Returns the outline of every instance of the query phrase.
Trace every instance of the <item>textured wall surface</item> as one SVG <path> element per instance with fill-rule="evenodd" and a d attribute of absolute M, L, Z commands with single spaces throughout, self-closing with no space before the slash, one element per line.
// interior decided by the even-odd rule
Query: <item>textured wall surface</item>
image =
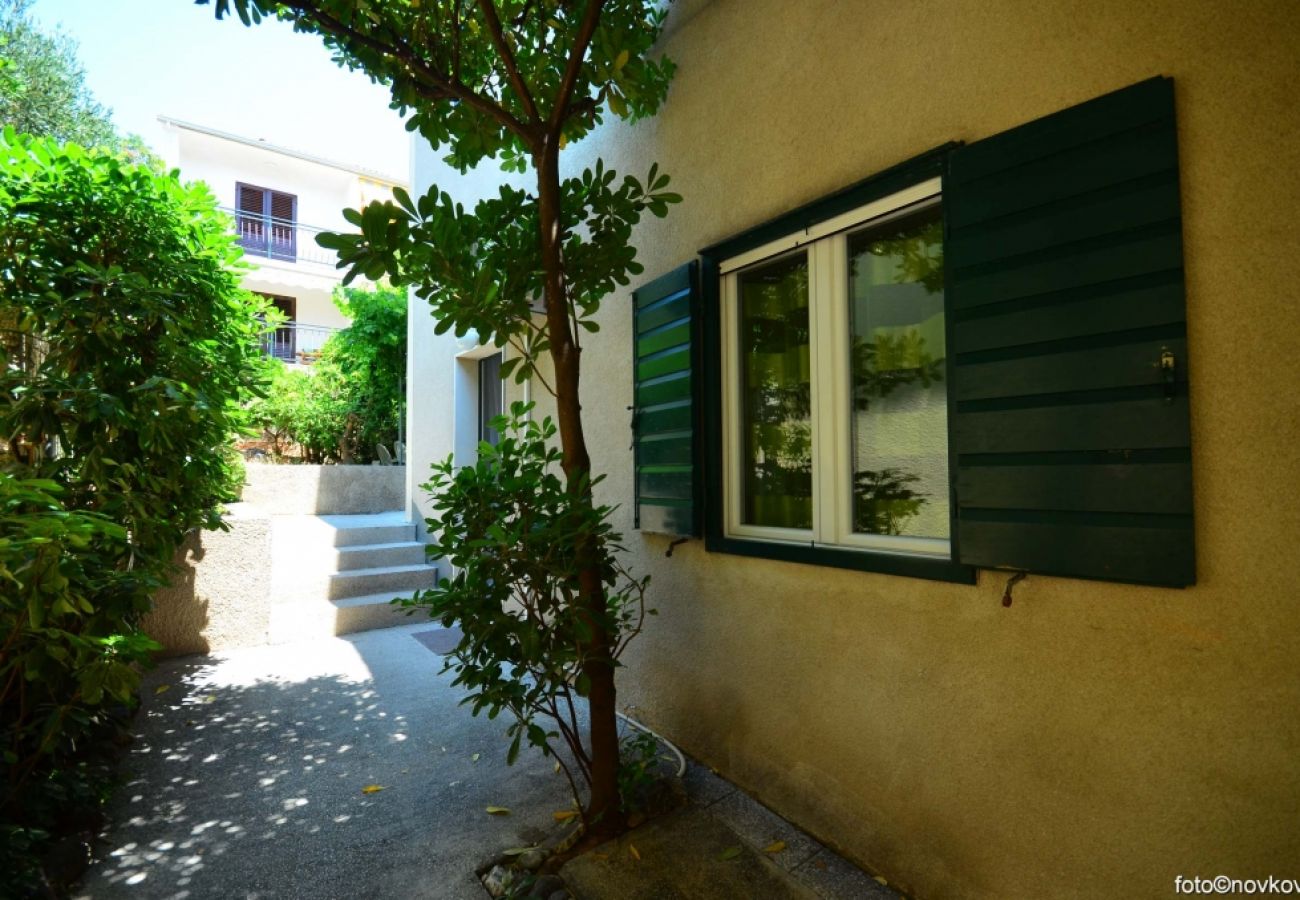
<path fill-rule="evenodd" d="M 177 560 L 182 569 L 170 586 L 155 595 L 153 608 L 143 624 L 146 632 L 165 646 L 164 655 L 203 654 L 263 644 L 267 638 L 271 600 L 271 543 L 270 518 L 244 504 L 234 504 L 226 518 L 230 531 L 196 531 L 188 537 Z"/>
<path fill-rule="evenodd" d="M 243 502 L 272 515 L 300 515 L 342 513 L 373 513 L 405 509 L 406 473 L 404 466 L 333 466 L 253 464 L 246 466 L 247 480 L 242 496 Z"/>
<path fill-rule="evenodd" d="M 585 341 L 583 404 L 603 501 L 614 503 L 637 570 L 650 573 L 657 616 L 634 645 L 621 678 L 621 701 L 677 742 L 847 854 L 922 898 L 1169 897 L 1177 875 L 1292 876 L 1300 856 L 1300 568 L 1295 547 L 1300 538 L 1300 430 L 1296 228 L 1300 191 L 1296 86 L 1300 81 L 1300 34 L 1291 2 L 938 0 L 717 0 L 682 4 L 664 48 L 681 66 L 661 115 L 633 127 L 609 127 L 566 155 L 571 168 L 602 155 L 619 171 L 643 173 L 657 161 L 686 199 L 665 221 L 651 219 L 636 232 L 646 281 L 692 258 L 698 249 L 949 140 L 973 141 L 1157 74 L 1175 78 L 1181 154 L 1199 584 L 1180 591 L 1032 576 L 1018 587 L 1012 608 L 999 605 L 1006 576 L 984 572 L 975 588 L 708 553 L 694 541 L 665 558 L 666 540 L 631 533 L 632 464 L 626 408 L 632 400 L 630 291 L 606 299 L 599 334 Z M 421 355 L 418 370 L 451 363 Z"/>

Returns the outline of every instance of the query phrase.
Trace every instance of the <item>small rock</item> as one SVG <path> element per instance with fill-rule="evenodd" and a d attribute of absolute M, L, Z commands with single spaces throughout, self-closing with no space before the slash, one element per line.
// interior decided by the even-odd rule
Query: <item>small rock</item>
<path fill-rule="evenodd" d="M 517 859 L 517 864 L 522 868 L 529 871 L 535 871 L 540 868 L 545 861 L 546 855 L 543 851 L 535 849 L 531 849 L 519 855 Z"/>
<path fill-rule="evenodd" d="M 532 895 L 548 900 L 551 896 L 558 892 L 562 892 L 566 889 L 563 881 L 559 876 L 547 874 L 542 876 L 537 879 L 532 888 Z"/>
<path fill-rule="evenodd" d="M 504 866 L 496 865 L 483 877 L 483 883 L 485 888 L 492 897 L 503 897 L 514 881 L 514 873 Z"/>

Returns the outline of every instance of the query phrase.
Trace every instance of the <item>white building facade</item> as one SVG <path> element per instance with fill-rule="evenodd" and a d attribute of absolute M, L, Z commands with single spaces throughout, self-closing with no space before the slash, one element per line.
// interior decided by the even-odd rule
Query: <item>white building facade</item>
<path fill-rule="evenodd" d="M 250 270 L 243 279 L 243 287 L 268 297 L 288 320 L 268 345 L 268 352 L 290 364 L 311 364 L 329 335 L 350 323 L 336 306 L 331 296 L 345 273 L 335 267 L 336 254 L 317 245 L 316 236 L 323 231 L 353 231 L 343 217 L 343 210 L 390 199 L 392 189 L 403 181 L 376 171 L 160 115 L 168 139 L 161 151 L 169 166 L 180 169 L 182 180 L 205 182 L 232 218 Z"/>

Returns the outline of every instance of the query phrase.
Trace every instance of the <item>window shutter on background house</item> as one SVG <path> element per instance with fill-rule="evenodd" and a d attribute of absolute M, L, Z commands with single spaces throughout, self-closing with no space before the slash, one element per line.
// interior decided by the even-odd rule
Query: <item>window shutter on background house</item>
<path fill-rule="evenodd" d="M 296 215 L 296 196 L 275 191 L 268 191 L 269 197 L 269 215 L 274 219 L 284 223 L 291 223 L 295 221 Z"/>
<path fill-rule="evenodd" d="M 699 469 L 698 392 L 699 309 L 696 264 L 692 261 L 633 292 L 634 392 L 632 419 L 635 493 L 635 526 L 642 531 L 681 536 L 699 536 L 701 513 Z"/>
<path fill-rule="evenodd" d="M 265 193 L 262 189 L 239 183 L 237 187 L 237 205 L 240 212 L 259 216 L 264 213 Z"/>
<path fill-rule="evenodd" d="M 958 516 L 957 554 L 965 565 L 1170 586 L 1194 583 L 1188 377 L 1177 149 L 1172 80 L 1156 78 L 953 151 L 944 188 L 947 224 L 946 259 L 954 356 L 950 391 Z"/>

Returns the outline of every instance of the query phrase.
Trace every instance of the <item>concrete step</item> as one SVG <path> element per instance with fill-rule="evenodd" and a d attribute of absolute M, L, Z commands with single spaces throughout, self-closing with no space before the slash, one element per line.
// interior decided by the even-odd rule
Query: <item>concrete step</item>
<path fill-rule="evenodd" d="M 420 564 L 414 565 L 385 566 L 341 571 L 330 575 L 328 586 L 328 599 L 332 601 L 392 591 L 392 596 L 402 593 L 432 587 L 437 583 L 437 569 L 429 565 Z"/>
<path fill-rule="evenodd" d="M 331 601 L 314 600 L 280 604 L 272 608 L 269 625 L 268 643 L 281 644 L 383 628 L 417 624 L 428 620 L 428 612 L 418 608 L 408 616 L 408 608 L 390 602 L 396 597 L 409 597 L 412 591 L 400 592 L 386 592 Z"/>
<path fill-rule="evenodd" d="M 361 515 L 328 515 L 315 517 L 328 532 L 331 546 L 339 547 L 415 541 L 416 525 L 401 511 L 384 513 Z"/>
<path fill-rule="evenodd" d="M 335 571 L 347 571 L 359 569 L 400 566 L 418 565 L 424 563 L 426 557 L 424 544 L 416 541 L 403 541 L 399 542 L 350 545 L 337 547 Z"/>

